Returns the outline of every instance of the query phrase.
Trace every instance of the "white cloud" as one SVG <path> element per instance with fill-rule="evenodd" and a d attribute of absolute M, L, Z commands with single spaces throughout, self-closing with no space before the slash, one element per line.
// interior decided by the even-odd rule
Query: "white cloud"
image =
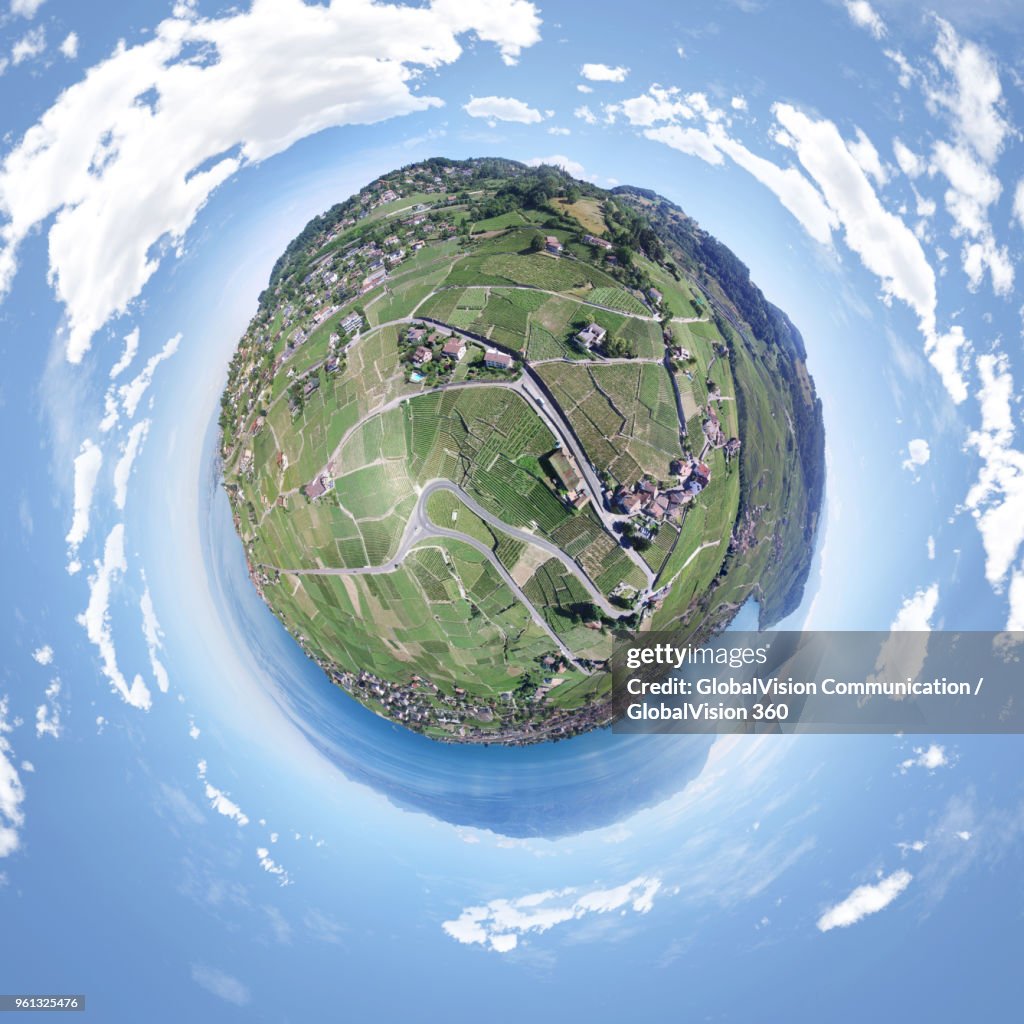
<path fill-rule="evenodd" d="M 611 66 L 600 63 L 585 63 L 580 70 L 581 76 L 590 81 L 622 83 L 629 74 L 629 68 L 621 66 Z"/>
<path fill-rule="evenodd" d="M 114 379 L 130 365 L 134 358 L 138 349 L 140 334 L 140 329 L 137 326 L 124 336 L 125 347 L 121 356 L 118 360 L 111 368 L 109 375 L 111 379 Z"/>
<path fill-rule="evenodd" d="M 926 464 L 930 458 L 930 447 L 926 439 L 916 438 L 907 443 L 908 457 L 903 461 L 902 465 L 904 469 L 914 470 Z"/>
<path fill-rule="evenodd" d="M 17 66 L 25 61 L 32 60 L 41 55 L 46 49 L 45 29 L 40 26 L 29 31 L 14 44 L 11 53 L 11 61 L 13 65 Z"/>
<path fill-rule="evenodd" d="M 903 856 L 911 852 L 922 852 L 927 846 L 927 842 L 923 840 L 916 840 L 911 842 L 899 842 L 896 844 Z"/>
<path fill-rule="evenodd" d="M 1024 228 L 1024 177 L 1017 184 L 1014 197 L 1013 212 L 1015 218 L 1019 226 Z"/>
<path fill-rule="evenodd" d="M 732 109 L 738 111 L 747 111 L 748 107 L 747 100 L 742 96 L 733 96 L 730 102 Z"/>
<path fill-rule="evenodd" d="M 193 719 L 190 719 L 189 730 L 190 739 L 197 740 L 201 734 L 199 727 L 195 723 Z"/>
<path fill-rule="evenodd" d="M 94 562 L 95 572 L 89 579 L 89 601 L 85 612 L 78 616 L 78 621 L 86 630 L 88 638 L 99 650 L 102 670 L 114 689 L 126 703 L 143 710 L 149 710 L 151 706 L 151 695 L 140 675 L 136 675 L 130 687 L 117 664 L 117 656 L 111 630 L 109 605 L 113 583 L 128 569 L 124 549 L 124 525 L 119 523 L 112 528 L 105 542 L 103 559 Z"/>
<path fill-rule="evenodd" d="M 257 849 L 256 853 L 262 868 L 269 873 L 277 877 L 280 885 L 285 886 L 291 884 L 289 875 L 286 870 L 269 856 L 269 849 L 262 847 Z"/>
<path fill-rule="evenodd" d="M 118 393 L 126 415 L 130 418 L 134 415 L 139 403 L 145 392 L 151 384 L 155 370 L 160 363 L 170 358 L 177 351 L 182 335 L 179 333 L 170 338 L 159 352 L 150 357 L 142 371 L 128 383 L 119 387 Z"/>
<path fill-rule="evenodd" d="M 966 495 L 965 506 L 973 517 L 980 532 L 986 555 L 985 573 L 988 582 L 997 588 L 1002 586 L 1024 542 L 1024 454 L 1013 447 L 1015 427 L 1012 404 L 1014 392 L 1013 378 L 1005 354 L 986 354 L 977 359 L 977 368 L 981 383 L 977 394 L 981 415 L 981 426 L 968 434 L 967 445 L 978 453 L 982 461 L 978 477 Z"/>
<path fill-rule="evenodd" d="M 180 253 L 188 230 L 213 191 L 238 170 L 288 149 L 294 142 L 332 126 L 372 123 L 441 105 L 440 99 L 411 91 L 419 71 L 455 62 L 463 52 L 458 37 L 470 33 L 496 45 L 507 64 L 540 38 L 536 6 L 524 0 L 435 0 L 428 6 L 403 6 L 360 0 L 335 0 L 328 6 L 285 0 L 262 0 L 244 10 L 233 9 L 221 17 L 202 17 L 192 5 L 179 4 L 143 43 L 120 47 L 62 94 L 4 157 L 0 178 L 0 282 L 0 296 L 11 288 L 18 248 L 34 227 L 53 217 L 49 233 L 50 277 L 68 315 L 66 357 L 77 363 L 89 349 L 93 335 L 111 316 L 124 313 L 169 252 Z M 204 60 L 187 56 L 199 50 L 217 58 Z M 155 104 L 137 101 L 144 94 L 157 97 Z"/>
<path fill-rule="evenodd" d="M 76 59 L 78 55 L 79 45 L 79 38 L 76 32 L 71 31 L 61 43 L 59 49 L 63 56 L 70 60 Z"/>
<path fill-rule="evenodd" d="M 850 18 L 857 27 L 866 29 L 876 39 L 881 39 L 887 32 L 885 23 L 867 0 L 845 0 L 845 6 Z"/>
<path fill-rule="evenodd" d="M 549 134 L 557 136 L 567 136 L 571 134 L 571 130 L 563 127 L 552 126 L 547 129 Z"/>
<path fill-rule="evenodd" d="M 927 539 L 926 543 L 928 559 L 933 561 L 935 558 L 936 546 L 934 537 L 930 535 Z"/>
<path fill-rule="evenodd" d="M 838 927 L 847 927 L 860 921 L 865 917 L 883 910 L 905 890 L 912 880 L 912 875 L 901 868 L 874 884 L 868 884 L 857 887 L 847 898 L 826 910 L 817 921 L 817 928 L 824 933 Z"/>
<path fill-rule="evenodd" d="M 642 134 L 649 139 L 660 142 L 682 153 L 698 157 L 711 165 L 723 165 L 724 159 L 719 149 L 704 130 L 697 128 L 684 128 L 677 123 L 644 129 Z"/>
<path fill-rule="evenodd" d="M 677 56 L 681 59 L 686 59 L 687 55 L 685 47 L 682 45 L 678 45 L 676 48 L 676 52 Z"/>
<path fill-rule="evenodd" d="M 10 8 L 13 15 L 20 15 L 27 18 L 33 18 L 45 0 L 11 0 Z"/>
<path fill-rule="evenodd" d="M 875 146 L 863 131 L 857 126 L 856 132 L 857 137 L 855 141 L 847 141 L 847 147 L 851 154 L 863 170 L 880 186 L 884 186 L 888 180 L 888 172 L 881 159 Z"/>
<path fill-rule="evenodd" d="M 96 483 L 103 459 L 101 449 L 88 438 L 82 442 L 79 453 L 74 460 L 73 508 L 72 522 L 65 539 L 74 554 L 89 532 L 92 501 Z"/>
<path fill-rule="evenodd" d="M 157 655 L 162 648 L 162 639 L 163 633 L 155 613 L 151 595 L 148 585 L 146 585 L 140 603 L 140 609 L 142 616 L 142 629 L 148 652 L 152 672 L 161 692 L 168 693 L 169 685 L 167 671 Z M 145 575 L 143 579 L 145 584 Z"/>
<path fill-rule="evenodd" d="M 946 109 L 951 116 L 955 134 L 970 145 L 986 163 L 993 163 L 1000 153 L 1005 140 L 1012 130 L 1004 112 L 1005 104 L 995 58 L 976 43 L 961 39 L 951 25 L 943 19 L 935 17 L 939 30 L 934 52 L 941 66 L 948 72 L 952 79 L 946 86 L 932 86 L 927 89 L 928 98 L 936 105 Z"/>
<path fill-rule="evenodd" d="M 243 1006 L 249 1003 L 251 998 L 248 988 L 239 980 L 233 976 L 214 968 L 193 963 L 191 970 L 192 979 L 202 988 L 223 1000 L 238 1006 Z"/>
<path fill-rule="evenodd" d="M 115 466 L 114 473 L 114 501 L 117 508 L 124 510 L 127 494 L 127 489 L 132 467 L 148 432 L 150 420 L 143 420 L 132 427 L 122 447 L 122 454 Z"/>
<path fill-rule="evenodd" d="M 33 659 L 39 664 L 45 666 L 49 665 L 53 662 L 54 653 L 52 648 L 49 644 L 45 644 L 36 649 L 32 653 Z"/>
<path fill-rule="evenodd" d="M 597 118 L 587 105 L 582 105 L 574 110 L 574 116 L 582 120 L 589 125 L 593 125 L 597 123 Z"/>
<path fill-rule="evenodd" d="M 45 691 L 46 702 L 36 708 L 36 734 L 38 738 L 48 735 L 55 739 L 59 739 L 62 734 L 61 715 L 62 707 L 58 699 L 61 692 L 61 683 L 59 678 L 53 678 Z"/>
<path fill-rule="evenodd" d="M 892 146 L 897 163 L 904 174 L 911 178 L 919 177 L 927 168 L 927 162 L 908 147 L 898 138 L 898 137 L 893 139 Z"/>
<path fill-rule="evenodd" d="M 960 830 L 955 833 L 955 837 L 965 842 L 969 841 L 972 837 L 972 833 L 967 830 Z"/>
<path fill-rule="evenodd" d="M 593 88 L 583 83 L 579 83 L 576 87 L 578 91 L 584 94 L 589 94 L 594 92 Z"/>
<path fill-rule="evenodd" d="M 911 597 L 905 599 L 890 627 L 893 632 L 924 632 L 932 630 L 931 620 L 935 612 L 939 598 L 939 587 L 937 582 L 927 587 L 918 589 Z"/>
<path fill-rule="evenodd" d="M 633 127 L 648 127 L 664 122 L 677 123 L 680 119 L 687 120 L 696 119 L 698 115 L 697 104 L 689 101 L 703 94 L 692 94 L 684 98 L 677 87 L 664 87 L 654 83 L 649 89 L 647 93 L 605 106 L 605 113 L 610 119 L 621 113 Z"/>
<path fill-rule="evenodd" d="M 548 156 L 530 158 L 524 162 L 529 166 L 536 167 L 544 165 L 550 165 L 560 167 L 573 177 L 584 179 L 590 178 L 582 164 L 564 155 L 556 154 Z"/>
<path fill-rule="evenodd" d="M 24 823 L 24 813 L 22 809 L 25 794 L 18 772 L 13 762 L 13 750 L 7 737 L 14 727 L 8 722 L 8 698 L 5 694 L 0 700 L 0 858 L 8 856 L 16 851 L 20 844 L 19 830 Z"/>
<path fill-rule="evenodd" d="M 539 892 L 515 899 L 495 899 L 485 905 L 469 907 L 463 910 L 457 919 L 442 923 L 444 931 L 461 943 L 484 945 L 497 952 L 507 952 L 517 947 L 520 936 L 530 932 L 542 933 L 557 925 L 582 918 L 591 913 L 601 914 L 630 909 L 637 913 L 648 913 L 652 908 L 654 898 L 662 885 L 659 879 L 640 876 L 618 887 L 581 893 L 576 888 Z"/>
<path fill-rule="evenodd" d="M 839 220 L 819 190 L 797 169 L 792 167 L 783 168 L 753 153 L 739 142 L 729 137 L 720 126 L 712 125 L 708 130 L 710 138 L 719 149 L 776 195 L 780 202 L 798 221 L 815 241 L 826 246 L 831 244 L 833 231 L 839 227 Z"/>
<path fill-rule="evenodd" d="M 914 756 L 904 760 L 899 764 L 900 774 L 905 774 L 911 769 L 917 767 L 923 768 L 931 772 L 941 767 L 947 766 L 951 763 L 944 747 L 933 743 L 927 747 L 914 748 Z"/>
<path fill-rule="evenodd" d="M 526 124 L 538 123 L 544 119 L 544 114 L 519 99 L 508 97 L 489 96 L 485 97 L 472 97 L 462 108 L 472 117 Z"/>
<path fill-rule="evenodd" d="M 205 795 L 212 809 L 234 821 L 241 827 L 249 825 L 249 818 L 240 808 L 225 792 L 214 786 L 207 779 L 207 762 L 201 759 L 198 763 L 198 777 L 204 784 Z"/>

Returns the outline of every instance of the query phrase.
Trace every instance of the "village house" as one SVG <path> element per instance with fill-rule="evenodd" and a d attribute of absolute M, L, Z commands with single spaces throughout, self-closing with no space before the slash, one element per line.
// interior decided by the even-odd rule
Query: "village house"
<path fill-rule="evenodd" d="M 304 389 L 304 397 L 309 398 L 320 386 L 319 376 L 313 375 L 306 381 Z"/>
<path fill-rule="evenodd" d="M 321 473 L 310 483 L 306 487 L 306 495 L 310 500 L 315 500 L 321 497 L 334 487 L 334 481 L 325 473 Z"/>
<path fill-rule="evenodd" d="M 490 368 L 505 369 L 510 369 L 513 365 L 514 361 L 511 355 L 491 349 L 485 351 L 485 365 Z"/>
<path fill-rule="evenodd" d="M 431 361 L 433 357 L 430 349 L 422 345 L 417 347 L 413 356 L 413 363 L 417 366 L 421 366 Z"/>
<path fill-rule="evenodd" d="M 600 238 L 586 233 L 583 237 L 583 243 L 594 246 L 599 247 L 605 250 L 611 250 L 613 247 L 613 243 L 605 239 Z"/>
<path fill-rule="evenodd" d="M 585 329 L 577 333 L 576 338 L 582 344 L 589 349 L 602 344 L 607 334 L 606 330 L 595 323 L 590 323 Z"/>
<path fill-rule="evenodd" d="M 415 343 L 416 344 L 420 343 L 426 335 L 426 329 L 419 327 L 412 327 L 407 331 L 406 340 L 411 344 Z"/>
<path fill-rule="evenodd" d="M 564 247 L 557 237 L 553 236 L 547 236 L 545 240 L 545 248 L 547 252 L 556 255 L 560 254 Z"/>
<path fill-rule="evenodd" d="M 566 491 L 569 500 L 575 507 L 581 507 L 590 499 L 583 487 L 583 480 L 576 464 L 564 451 L 557 450 L 547 458 L 559 481 Z"/>
<path fill-rule="evenodd" d="M 352 333 L 358 330 L 363 325 L 363 317 L 356 312 L 352 312 L 341 321 L 341 328 L 348 333 Z"/>
<path fill-rule="evenodd" d="M 364 279 L 360 287 L 360 293 L 364 294 L 382 283 L 387 278 L 387 271 L 382 267 L 376 269 Z"/>
<path fill-rule="evenodd" d="M 647 293 L 648 297 L 657 305 L 661 304 L 663 300 L 663 296 L 661 292 L 654 288 L 650 288 Z"/>
<path fill-rule="evenodd" d="M 452 338 L 445 343 L 442 351 L 444 355 L 452 358 L 459 362 L 462 359 L 466 351 L 466 344 L 464 340 L 460 338 Z"/>

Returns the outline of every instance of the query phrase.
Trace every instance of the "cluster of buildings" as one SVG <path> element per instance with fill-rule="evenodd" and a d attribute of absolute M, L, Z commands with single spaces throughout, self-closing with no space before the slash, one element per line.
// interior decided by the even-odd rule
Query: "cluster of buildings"
<path fill-rule="evenodd" d="M 621 487 L 613 494 L 611 505 L 627 516 L 643 515 L 655 522 L 680 520 L 687 504 L 707 487 L 711 478 L 711 471 L 707 464 L 697 459 L 672 463 L 671 471 L 677 478 L 677 484 L 662 490 L 651 480 L 642 480 L 631 488 Z"/>
<path fill-rule="evenodd" d="M 614 248 L 613 243 L 605 239 L 588 234 L 584 234 L 583 239 L 585 244 L 597 247 L 609 252 Z"/>
<path fill-rule="evenodd" d="M 711 447 L 724 449 L 727 456 L 735 456 L 741 448 L 741 440 L 737 437 L 727 438 L 722 428 L 715 409 L 709 402 L 706 417 L 703 422 L 702 429 Z"/>

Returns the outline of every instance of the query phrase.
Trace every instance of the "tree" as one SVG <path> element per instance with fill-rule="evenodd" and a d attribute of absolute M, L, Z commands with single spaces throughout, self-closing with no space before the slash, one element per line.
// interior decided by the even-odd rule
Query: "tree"
<path fill-rule="evenodd" d="M 529 250 L 532 253 L 537 253 L 544 250 L 546 243 L 544 237 L 539 232 L 535 232 L 530 239 Z"/>

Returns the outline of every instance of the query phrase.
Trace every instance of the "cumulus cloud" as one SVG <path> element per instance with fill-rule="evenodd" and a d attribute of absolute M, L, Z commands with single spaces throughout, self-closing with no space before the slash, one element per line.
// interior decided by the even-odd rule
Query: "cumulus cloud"
<path fill-rule="evenodd" d="M 817 926 L 820 931 L 826 932 L 836 928 L 848 927 L 860 921 L 865 917 L 885 909 L 908 887 L 913 877 L 907 870 L 900 869 L 872 884 L 862 885 L 853 890 L 848 897 L 825 911 L 818 919 Z"/>
<path fill-rule="evenodd" d="M 136 327 L 124 336 L 125 347 L 121 356 L 111 368 L 109 374 L 110 378 L 114 379 L 122 373 L 131 364 L 138 350 L 140 335 L 140 329 Z"/>
<path fill-rule="evenodd" d="M 621 66 L 611 66 L 600 63 L 585 63 L 580 70 L 581 76 L 590 81 L 622 83 L 629 74 L 629 68 Z"/>
<path fill-rule="evenodd" d="M 543 165 L 556 166 L 561 168 L 574 177 L 587 180 L 590 176 L 582 164 L 562 154 L 556 154 L 543 157 L 534 157 L 525 161 L 528 166 L 538 167 Z"/>
<path fill-rule="evenodd" d="M 45 30 L 40 26 L 29 31 L 25 35 L 15 42 L 11 52 L 11 62 L 15 66 L 40 56 L 45 52 L 46 47 Z"/>
<path fill-rule="evenodd" d="M 905 774 L 911 769 L 917 767 L 932 771 L 950 764 L 950 760 L 943 746 L 932 744 L 927 747 L 920 747 L 914 748 L 912 757 L 903 760 L 898 766 L 901 774 Z"/>
<path fill-rule="evenodd" d="M 747 100 L 742 96 L 733 96 L 730 102 L 732 109 L 741 112 L 747 111 L 748 107 Z"/>
<path fill-rule="evenodd" d="M 924 632 L 932 630 L 931 621 L 936 609 L 939 598 L 939 587 L 937 582 L 919 589 L 910 597 L 905 599 L 890 627 L 893 632 Z"/>
<path fill-rule="evenodd" d="M 61 43 L 59 49 L 63 56 L 70 60 L 77 58 L 79 46 L 79 38 L 76 32 L 71 31 L 64 39 Z"/>
<path fill-rule="evenodd" d="M 112 315 L 123 314 L 169 253 L 180 253 L 188 230 L 213 191 L 242 167 L 261 162 L 322 129 L 351 124 L 368 124 L 441 105 L 440 99 L 411 90 L 419 71 L 453 63 L 462 53 L 459 37 L 470 34 L 495 45 L 506 63 L 514 63 L 523 49 L 538 41 L 540 20 L 535 5 L 525 0 L 438 0 L 414 7 L 359 0 L 334 0 L 328 5 L 289 0 L 262 0 L 244 10 L 231 9 L 222 17 L 202 17 L 193 5 L 178 4 L 143 43 L 120 47 L 64 92 L 3 158 L 0 176 L 0 296 L 9 290 L 17 265 L 17 250 L 34 227 L 52 219 L 48 237 L 51 279 L 67 314 L 66 357 L 77 363 L 89 349 L 93 335 Z"/>
<path fill-rule="evenodd" d="M 443 922 L 443 930 L 460 943 L 484 945 L 496 952 L 508 952 L 515 949 L 521 936 L 530 932 L 542 933 L 559 924 L 580 919 L 589 914 L 600 914 L 631 909 L 637 913 L 647 913 L 652 909 L 654 898 L 662 886 L 659 879 L 640 876 L 621 886 L 581 893 L 575 888 L 545 891 L 510 900 L 496 898 L 485 905 L 468 907 L 454 920 Z"/>
<path fill-rule="evenodd" d="M 24 800 L 24 790 L 17 770 L 13 762 L 14 753 L 7 737 L 14 728 L 8 721 L 9 706 L 6 694 L 0 700 L 0 858 L 8 856 L 16 851 L 20 844 L 19 830 L 24 823 L 24 813 L 22 807 Z"/>
<path fill-rule="evenodd" d="M 867 0 L 845 0 L 845 7 L 852 22 L 859 27 L 867 30 L 876 39 L 880 39 L 888 33 L 885 23 Z"/>
<path fill-rule="evenodd" d="M 33 18 L 45 0 L 11 0 L 10 8 L 12 14 L 19 15 L 29 19 Z"/>
<path fill-rule="evenodd" d="M 154 677 L 161 692 L 166 693 L 169 687 L 169 681 L 166 669 L 159 658 L 158 653 L 162 648 L 162 642 L 163 632 L 156 616 L 149 588 L 146 584 L 140 603 L 140 609 L 142 616 L 142 629 L 147 648 L 152 672 Z M 145 575 L 143 579 L 145 584 Z"/>
<path fill-rule="evenodd" d="M 148 432 L 150 420 L 142 420 L 131 428 L 122 447 L 121 455 L 114 468 L 114 501 L 117 508 L 123 510 L 126 503 L 127 489 L 132 467 Z"/>
<path fill-rule="evenodd" d="M 248 989 L 240 980 L 218 969 L 199 964 L 193 964 L 191 970 L 192 979 L 201 987 L 212 994 L 225 1001 L 238 1006 L 244 1006 L 250 1002 L 250 994 Z"/>
<path fill-rule="evenodd" d="M 262 847 L 255 850 L 261 867 L 270 874 L 276 877 L 281 886 L 287 886 L 291 884 L 290 878 L 286 870 L 269 856 L 269 849 Z"/>
<path fill-rule="evenodd" d="M 538 123 L 544 119 L 544 114 L 519 99 L 508 97 L 488 96 L 486 97 L 473 97 L 462 107 L 471 117 L 487 119 L 491 121 L 505 121 L 524 124 Z"/>
<path fill-rule="evenodd" d="M 45 691 L 45 702 L 36 708 L 36 737 L 50 736 L 55 739 L 59 739 L 62 734 L 61 715 L 62 707 L 59 701 L 61 690 L 61 683 L 59 678 L 53 678 Z"/>
<path fill-rule="evenodd" d="M 206 760 L 200 760 L 197 767 L 199 780 L 204 783 L 204 791 L 212 809 L 234 821 L 241 827 L 249 825 L 249 818 L 233 800 L 222 790 L 212 785 L 207 778 L 207 764 Z"/>
<path fill-rule="evenodd" d="M 140 401 L 152 381 L 155 370 L 159 364 L 174 355 L 178 348 L 182 337 L 180 333 L 171 337 L 159 352 L 150 357 L 142 371 L 128 383 L 119 387 L 118 393 L 126 415 L 130 418 L 134 415 Z"/>
<path fill-rule="evenodd" d="M 547 129 L 549 134 L 557 136 L 567 136 L 571 134 L 571 130 L 563 127 L 552 126 Z"/>
<path fill-rule="evenodd" d="M 582 120 L 589 125 L 595 125 L 598 120 L 596 116 L 587 105 L 582 105 L 574 110 L 574 116 Z"/>
<path fill-rule="evenodd" d="M 89 578 L 89 601 L 86 609 L 77 619 L 86 630 L 88 638 L 99 650 L 101 661 L 101 669 L 115 690 L 126 703 L 142 710 L 149 710 L 152 702 L 150 693 L 141 677 L 136 675 L 130 687 L 119 667 L 110 621 L 110 602 L 113 585 L 128 568 L 124 548 L 124 525 L 119 523 L 112 528 L 106 539 L 103 557 L 94 563 L 95 572 Z"/>
<path fill-rule="evenodd" d="M 875 663 L 874 672 L 867 681 L 872 682 L 901 677 L 916 677 L 923 667 L 926 659 L 932 622 L 939 598 L 939 585 L 935 583 L 927 587 L 920 588 L 911 596 L 905 599 L 890 626 L 889 634 L 881 646 Z"/>
<path fill-rule="evenodd" d="M 917 178 L 927 170 L 927 162 L 907 146 L 897 137 L 892 140 L 893 151 L 900 169 L 910 178 Z"/>
<path fill-rule="evenodd" d="M 967 445 L 980 456 L 982 463 L 978 477 L 966 495 L 965 506 L 973 517 L 980 532 L 986 556 L 985 567 L 986 578 L 996 589 L 1003 586 L 1024 541 L 1024 454 L 1013 446 L 1015 430 L 1013 410 L 1014 382 L 1005 354 L 986 353 L 977 359 L 980 384 L 977 394 L 981 415 L 981 426 L 968 434 Z"/>
<path fill-rule="evenodd" d="M 1019 226 L 1024 228 L 1024 177 L 1017 184 L 1014 197 L 1013 212 L 1015 218 Z"/>
<path fill-rule="evenodd" d="M 103 461 L 102 450 L 88 438 L 82 442 L 79 453 L 74 461 L 73 504 L 73 516 L 71 525 L 65 539 L 73 555 L 88 534 L 93 496 L 98 476 Z"/>
<path fill-rule="evenodd" d="M 926 464 L 930 458 L 930 447 L 926 439 L 917 438 L 911 440 L 907 445 L 908 455 L 902 464 L 903 468 L 912 471 Z"/>
<path fill-rule="evenodd" d="M 52 647 L 48 644 L 44 644 L 32 652 L 32 658 L 39 664 L 45 666 L 49 665 L 53 662 L 54 653 Z"/>
<path fill-rule="evenodd" d="M 858 127 L 856 131 L 856 139 L 847 142 L 847 147 L 861 168 L 880 186 L 884 186 L 888 180 L 888 170 L 882 162 L 877 150 L 868 136 Z"/>

